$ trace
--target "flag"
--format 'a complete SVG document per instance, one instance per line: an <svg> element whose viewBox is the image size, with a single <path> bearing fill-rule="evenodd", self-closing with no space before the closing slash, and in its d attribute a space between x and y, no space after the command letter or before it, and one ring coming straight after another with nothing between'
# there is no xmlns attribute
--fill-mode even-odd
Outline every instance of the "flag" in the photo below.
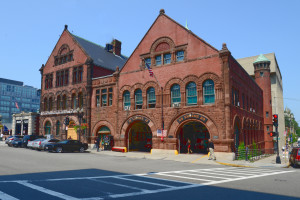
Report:
<svg viewBox="0 0 300 200"><path fill-rule="evenodd" d="M17 101L16 103L15 101L15 105L18 110L19 108Z"/></svg>
<svg viewBox="0 0 300 200"><path fill-rule="evenodd" d="M145 63L146 66L149 72L149 74L152 78L153 76L153 72L149 65L147 64L149 63Z"/></svg>

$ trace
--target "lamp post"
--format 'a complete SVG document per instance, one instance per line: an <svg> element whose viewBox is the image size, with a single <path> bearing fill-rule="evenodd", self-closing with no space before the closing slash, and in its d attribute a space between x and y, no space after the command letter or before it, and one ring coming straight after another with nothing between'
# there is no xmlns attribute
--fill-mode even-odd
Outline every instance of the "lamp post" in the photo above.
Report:
<svg viewBox="0 0 300 200"><path fill-rule="evenodd" d="M84 115L84 111L82 107L81 110L79 107L76 109L79 122L79 129L77 131L78 136L78 140L80 141L80 137L81 127L81 122Z"/></svg>

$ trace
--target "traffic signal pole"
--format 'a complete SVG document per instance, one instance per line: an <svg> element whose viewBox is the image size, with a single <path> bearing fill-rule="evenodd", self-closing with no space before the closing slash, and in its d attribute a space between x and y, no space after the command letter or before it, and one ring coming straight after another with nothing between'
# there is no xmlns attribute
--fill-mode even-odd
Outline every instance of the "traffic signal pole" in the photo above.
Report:
<svg viewBox="0 0 300 200"><path fill-rule="evenodd" d="M278 126L275 126L275 128L277 136L276 138L277 142L277 151L276 164L281 164L281 162L279 154L279 150L278 137L279 133L278 135Z"/></svg>

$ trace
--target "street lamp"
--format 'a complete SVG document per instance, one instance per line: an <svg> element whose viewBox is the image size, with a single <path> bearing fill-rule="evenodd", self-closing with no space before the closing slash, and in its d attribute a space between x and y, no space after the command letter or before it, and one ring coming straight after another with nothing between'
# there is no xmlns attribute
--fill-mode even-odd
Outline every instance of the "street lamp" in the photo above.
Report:
<svg viewBox="0 0 300 200"><path fill-rule="evenodd" d="M77 132L78 136L78 140L80 141L80 137L81 127L81 122L84 115L84 111L82 107L81 110L79 107L76 109L79 122L79 128Z"/></svg>

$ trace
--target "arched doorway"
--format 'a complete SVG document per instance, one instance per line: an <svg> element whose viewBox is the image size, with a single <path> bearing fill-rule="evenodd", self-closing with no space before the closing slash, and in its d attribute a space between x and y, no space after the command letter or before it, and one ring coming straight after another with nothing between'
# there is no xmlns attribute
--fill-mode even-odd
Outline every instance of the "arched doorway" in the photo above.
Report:
<svg viewBox="0 0 300 200"><path fill-rule="evenodd" d="M107 136L111 136L111 132L109 128L106 126L102 126L97 130L96 135L96 137L100 137L100 145L101 149L103 144L104 144L105 138Z"/></svg>
<svg viewBox="0 0 300 200"><path fill-rule="evenodd" d="M143 121L134 121L129 127L127 132L126 134L126 138L128 151L133 151L150 152L152 148L152 132L149 126Z"/></svg>
<svg viewBox="0 0 300 200"><path fill-rule="evenodd" d="M50 121L46 121L44 128L45 131L45 135L50 135L51 133L51 125Z"/></svg>
<svg viewBox="0 0 300 200"><path fill-rule="evenodd" d="M67 135L67 139L78 140L78 136L76 131L74 127L75 127L76 124L75 123L72 119L69 123L68 128Z"/></svg>
<svg viewBox="0 0 300 200"><path fill-rule="evenodd" d="M208 153L207 149L208 141L209 137L210 139L210 135L208 130L205 125L204 125L200 122L196 121L192 121L186 123L179 128L178 133L178 137L179 143L178 147L179 153L187 153L188 151L188 140L190 140L191 144L191 149L193 153L204 153L204 154Z"/></svg>

